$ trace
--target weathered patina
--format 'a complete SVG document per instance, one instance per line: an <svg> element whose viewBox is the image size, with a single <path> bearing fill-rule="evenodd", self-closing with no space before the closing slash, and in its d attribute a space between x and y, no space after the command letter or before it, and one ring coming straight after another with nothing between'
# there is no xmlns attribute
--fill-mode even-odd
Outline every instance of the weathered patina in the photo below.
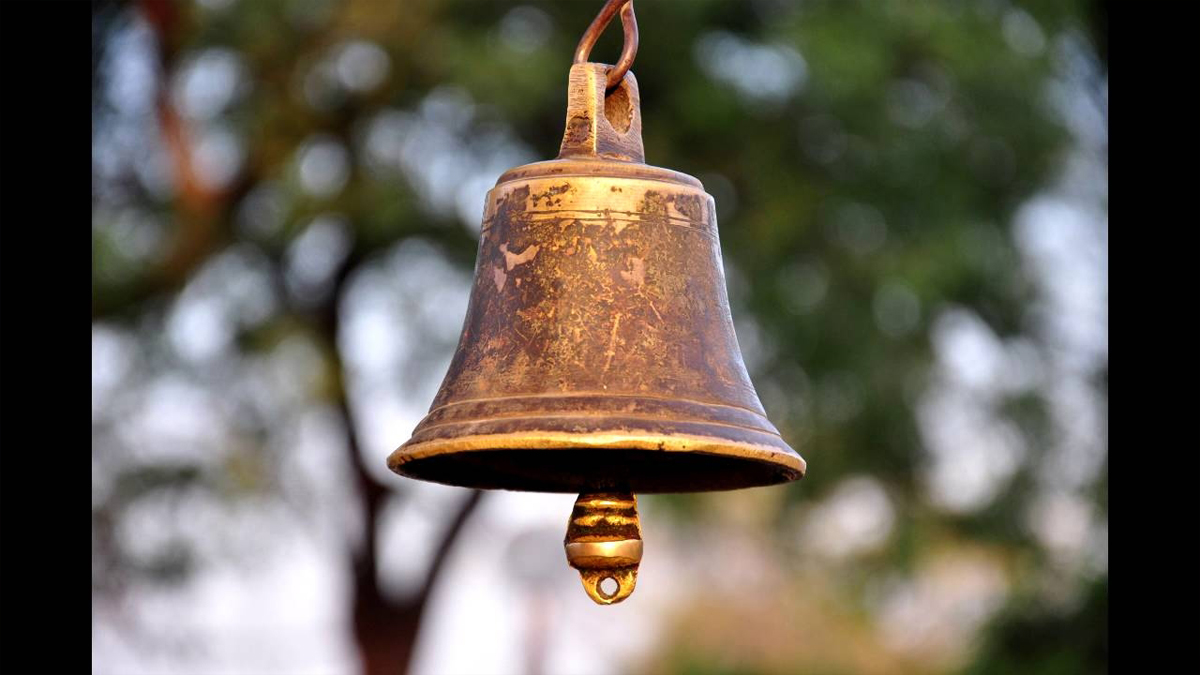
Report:
<svg viewBox="0 0 1200 675"><path fill-rule="evenodd" d="M466 487L581 493L566 541L569 562L580 570L590 597L604 604L620 601L631 593L642 551L633 493L690 492L771 485L801 478L806 464L768 421L742 361L727 297L713 200L693 176L644 164L638 89L633 73L627 71L615 87L608 87L609 65L579 62L571 68L565 133L558 159L517 167L502 175L487 196L472 292L459 344L439 393L410 440L389 456L388 464L397 474ZM590 508L598 521L632 523L633 529L618 538L576 525ZM614 577L620 586L611 596L597 589L604 577Z"/></svg>
<svg viewBox="0 0 1200 675"><path fill-rule="evenodd" d="M768 485L795 479L803 473L804 462L783 440L765 415L742 361L727 300L713 201L694 177L643 164L636 82L630 72L622 84L631 119L624 135L616 131L604 112L604 65L583 63L572 67L570 106L560 159L517 167L501 176L487 200L471 298L459 345L439 393L411 439L390 456L389 465L399 473L416 478L471 487L560 492L615 488L639 492L688 492Z"/></svg>

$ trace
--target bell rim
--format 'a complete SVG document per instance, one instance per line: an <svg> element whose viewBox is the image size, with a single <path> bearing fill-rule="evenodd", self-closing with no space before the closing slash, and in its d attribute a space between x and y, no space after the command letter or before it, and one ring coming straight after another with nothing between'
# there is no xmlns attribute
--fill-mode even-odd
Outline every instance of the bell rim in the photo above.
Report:
<svg viewBox="0 0 1200 675"><path fill-rule="evenodd" d="M387 459L389 469L400 475L419 480L463 487L482 487L470 481L440 480L410 470L424 460L459 455L479 456L491 452L535 452L565 450L643 454L647 457L661 457L660 453L668 453L672 456L693 455L717 458L739 464L750 462L775 471L766 471L759 475L772 477L766 480L746 480L724 487L705 487L682 489L637 489L641 494L718 491L777 485L802 479L806 472L806 461L780 438L781 447L707 436L684 434L665 435L610 432L581 434L568 432L540 432L496 433L431 439L415 443L407 442L392 452ZM581 491L581 484L564 482L557 488L503 487L488 487L483 489L515 489L524 491L564 493Z"/></svg>

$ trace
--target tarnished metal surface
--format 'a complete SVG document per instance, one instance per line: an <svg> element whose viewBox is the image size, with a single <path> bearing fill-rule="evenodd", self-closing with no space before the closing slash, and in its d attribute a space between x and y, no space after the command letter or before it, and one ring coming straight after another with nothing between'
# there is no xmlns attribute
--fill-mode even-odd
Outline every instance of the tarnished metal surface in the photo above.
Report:
<svg viewBox="0 0 1200 675"><path fill-rule="evenodd" d="M634 492L689 492L763 486L801 478L806 465L767 419L741 359L728 304L713 200L694 177L644 164L639 89L629 68L638 47L636 22L630 0L609 0L581 41L570 73L565 131L558 159L509 169L487 195L472 292L457 352L428 414L387 461L393 471L414 478L468 487L579 493L564 542L568 563L579 571L587 596L602 606L622 601L634 591L643 548ZM618 10L626 30L626 44L617 67L584 62L595 40Z"/></svg>
<svg viewBox="0 0 1200 675"><path fill-rule="evenodd" d="M409 440L389 457L389 466L398 473L425 480L474 487L567 492L610 490L641 492L687 492L769 485L801 477L805 464L768 421L743 365L728 305L713 201L695 178L644 164L636 81L630 72L615 90L606 93L606 65L586 63L571 68L567 121L560 159L510 169L488 194L470 303L458 349L434 403Z"/></svg>

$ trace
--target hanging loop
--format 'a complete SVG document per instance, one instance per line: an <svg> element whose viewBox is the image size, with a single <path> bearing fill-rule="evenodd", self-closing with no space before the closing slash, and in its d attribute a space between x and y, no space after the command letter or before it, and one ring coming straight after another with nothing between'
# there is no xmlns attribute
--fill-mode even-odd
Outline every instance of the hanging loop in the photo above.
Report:
<svg viewBox="0 0 1200 675"><path fill-rule="evenodd" d="M606 81L609 91L617 86L631 67L636 56L639 39L638 29L633 7L633 0L608 0L583 35L576 49L574 59L575 64L586 63L596 42L618 11L620 12L624 36L623 48L617 63L608 70Z"/></svg>

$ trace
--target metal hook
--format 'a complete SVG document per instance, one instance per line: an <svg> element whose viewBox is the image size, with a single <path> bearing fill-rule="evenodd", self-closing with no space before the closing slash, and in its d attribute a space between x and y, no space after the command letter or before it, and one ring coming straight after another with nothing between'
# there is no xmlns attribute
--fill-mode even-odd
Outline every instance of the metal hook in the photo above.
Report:
<svg viewBox="0 0 1200 675"><path fill-rule="evenodd" d="M608 0L582 36L575 51L574 64L587 63L592 49L599 37L615 15L620 10L624 36L622 52L616 64L607 73L607 88L610 90L619 84L632 65L638 49L639 36L632 0Z"/></svg>

